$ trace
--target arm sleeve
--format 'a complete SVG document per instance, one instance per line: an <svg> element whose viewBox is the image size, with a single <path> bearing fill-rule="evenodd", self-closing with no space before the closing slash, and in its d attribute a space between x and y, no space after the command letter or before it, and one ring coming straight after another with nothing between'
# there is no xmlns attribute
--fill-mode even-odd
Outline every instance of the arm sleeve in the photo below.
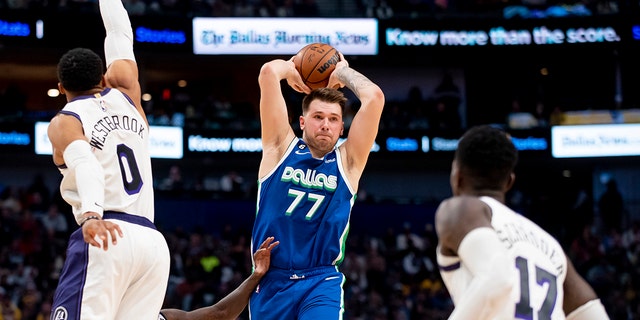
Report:
<svg viewBox="0 0 640 320"><path fill-rule="evenodd" d="M473 230L466 235L461 242L458 251L458 255L463 263L472 273L473 279L461 298L457 302L449 320L474 319L478 320L485 319L492 319L501 306L509 299L514 285L515 269L506 249L499 239L494 229L486 227L482 227Z"/></svg>
<svg viewBox="0 0 640 320"><path fill-rule="evenodd" d="M131 25L128 14L123 5L121 0L99 0L99 7L106 33L104 45L106 64L108 68L114 61L123 59L135 61L135 56L133 50L133 34Z"/></svg>
<svg viewBox="0 0 640 320"><path fill-rule="evenodd" d="M88 142L83 140L75 140L68 145L65 149L63 155L66 164L69 169L74 175L78 194L80 198L80 210L75 214L76 221L80 224L82 214L89 212L94 212L102 216L103 212L104 194L105 183L104 180L104 171L98 160L91 151L91 148Z"/></svg>

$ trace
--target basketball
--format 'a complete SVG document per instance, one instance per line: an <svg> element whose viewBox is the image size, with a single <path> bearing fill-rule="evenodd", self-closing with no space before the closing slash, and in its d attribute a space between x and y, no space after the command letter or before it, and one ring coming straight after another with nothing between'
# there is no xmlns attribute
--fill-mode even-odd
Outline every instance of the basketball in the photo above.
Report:
<svg viewBox="0 0 640 320"><path fill-rule="evenodd" d="M335 48L328 44L322 43L313 43L308 45L307 45L298 51L293 60L295 67L300 74L305 84L313 90L318 88L325 87L328 85L329 78L340 58L338 51Z"/></svg>

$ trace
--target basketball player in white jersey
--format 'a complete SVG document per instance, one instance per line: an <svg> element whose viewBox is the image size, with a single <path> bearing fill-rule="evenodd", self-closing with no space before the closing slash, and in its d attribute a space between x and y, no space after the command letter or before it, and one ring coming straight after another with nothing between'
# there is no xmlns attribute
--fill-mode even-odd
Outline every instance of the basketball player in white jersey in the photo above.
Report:
<svg viewBox="0 0 640 320"><path fill-rule="evenodd" d="M136 61L133 50L133 35L128 15L120 0L99 0L99 6L106 33L104 48L107 68L105 73L102 59L91 50L80 48L70 50L61 57L58 66L59 90L67 97L67 105L51 120L48 135L53 147L53 160L62 173L61 194L72 207L76 222L81 226L70 238L66 259L54 297L52 319L124 319L156 320L162 306L167 285L170 262L168 246L163 236L154 226L154 203L152 173L149 151L149 128L145 114L141 106L141 92Z"/></svg>
<svg viewBox="0 0 640 320"><path fill-rule="evenodd" d="M507 134L499 129L489 126L478 126L467 131L460 140L455 154L450 177L453 197L443 201L436 211L436 229L438 236L437 258L441 275L454 303L455 307L449 319L500 320L522 319L539 320L559 320L563 319L604 320L609 318L602 304L589 284L579 275L555 238L531 221L505 206L505 194L515 181L514 169L517 162L517 151Z"/></svg>

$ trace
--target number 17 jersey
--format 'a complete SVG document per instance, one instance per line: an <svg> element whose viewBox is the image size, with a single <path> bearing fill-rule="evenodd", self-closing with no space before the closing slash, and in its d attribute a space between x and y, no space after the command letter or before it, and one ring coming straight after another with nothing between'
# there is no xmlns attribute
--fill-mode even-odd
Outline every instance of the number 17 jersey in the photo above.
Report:
<svg viewBox="0 0 640 320"><path fill-rule="evenodd" d="M355 192L345 177L339 152L336 148L320 159L314 158L303 139L295 138L278 164L268 175L259 180L256 218L253 230L252 251L255 252L264 239L273 235L280 243L271 256L271 267L286 270L303 270L323 266L339 265L344 257L344 248L349 229L350 213L355 200Z"/></svg>

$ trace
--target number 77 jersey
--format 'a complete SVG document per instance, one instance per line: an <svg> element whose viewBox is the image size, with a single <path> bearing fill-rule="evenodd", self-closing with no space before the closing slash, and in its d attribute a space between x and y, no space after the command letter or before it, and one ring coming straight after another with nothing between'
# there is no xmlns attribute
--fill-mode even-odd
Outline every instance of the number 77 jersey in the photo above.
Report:
<svg viewBox="0 0 640 320"><path fill-rule="evenodd" d="M497 307L501 310L495 310L495 319L564 320L563 301L564 293L563 286L567 271L566 255L558 241L546 231L525 217L515 212L493 198L487 197L479 198L490 207L492 212L491 224L496 231L501 242L507 249L511 258L517 279L514 279L515 286L509 301ZM438 250L438 262L441 266L441 275L454 301L464 293L472 279L471 273L457 257L441 256Z"/></svg>
<svg viewBox="0 0 640 320"><path fill-rule="evenodd" d="M116 89L108 88L94 95L80 96L67 103L60 113L77 118L81 122L85 136L91 146L92 151L104 169L105 189L105 197L103 207L105 211L116 211L141 216L154 222L154 202L152 172L149 150L149 129L144 117L137 110L130 98ZM75 181L75 173L63 167L58 168L64 176L61 185L61 193L65 200L72 205L75 216L80 205L80 199Z"/></svg>
<svg viewBox="0 0 640 320"><path fill-rule="evenodd" d="M351 210L355 200L355 192L345 178L339 151L335 149L320 159L314 158L302 139L294 139L276 168L259 181L256 217L252 237L252 249L254 253L266 237L273 236L280 241L271 258L271 267L288 270L298 270L324 266L340 265L344 257L344 246L348 233Z"/></svg>

